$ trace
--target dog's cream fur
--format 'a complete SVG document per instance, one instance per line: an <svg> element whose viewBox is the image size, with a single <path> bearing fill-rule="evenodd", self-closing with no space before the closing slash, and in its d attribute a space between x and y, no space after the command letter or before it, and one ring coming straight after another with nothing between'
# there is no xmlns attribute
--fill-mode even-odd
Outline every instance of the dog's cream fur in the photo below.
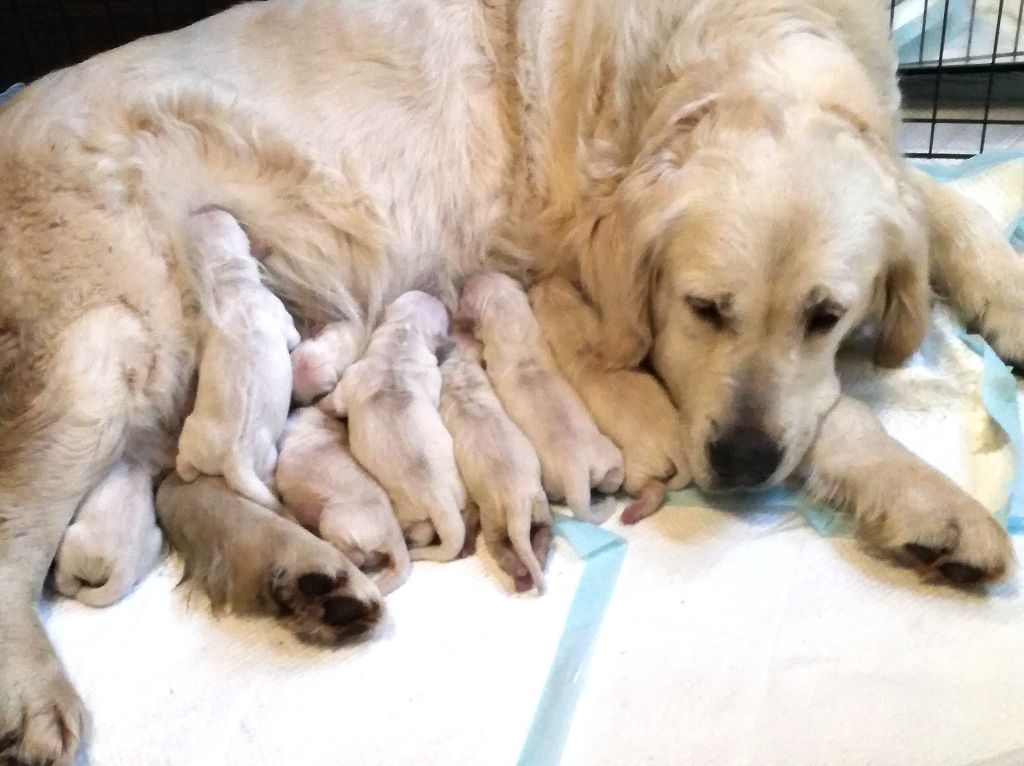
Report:
<svg viewBox="0 0 1024 766"><path fill-rule="evenodd" d="M280 453L275 474L275 483L282 500L298 522L338 548L360 569L378 569L379 573L374 579L382 594L388 594L407 580L411 571L411 561L401 528L385 490L354 460L347 447L347 433L344 424L315 407L304 407L291 414L280 447Z"/></svg>
<svg viewBox="0 0 1024 766"><path fill-rule="evenodd" d="M551 516L548 501L541 482L541 466L537 454L525 435L506 414L480 363L480 345L470 336L455 334L453 347L441 365L442 383L440 410L443 421L453 440L456 462L470 500L478 507L484 541L501 568L512 577L517 592L536 586L539 594L545 591L543 567L551 537Z"/></svg>
<svg viewBox="0 0 1024 766"><path fill-rule="evenodd" d="M225 211L213 210L192 215L188 228L197 268L209 270L209 322L202 339L198 388L192 413L186 418L178 444L176 471L187 483L202 474L225 477L227 484L248 499L277 510L278 500L269 486L277 459L277 444L286 423L292 390L291 367L288 352L299 344L299 336L285 307L260 282L257 264L250 252L248 240L235 219Z"/></svg>
<svg viewBox="0 0 1024 766"><path fill-rule="evenodd" d="M510 417L529 439L540 459L544 488L551 500L564 500L577 518L600 522L607 518L608 512L591 509L591 489L595 487L606 494L621 488L624 476L622 455L610 440L599 431L582 401L558 370L522 287L508 276L496 273L475 275L467 281L459 302L456 322L472 332L483 345L483 356L488 376Z"/></svg>
<svg viewBox="0 0 1024 766"><path fill-rule="evenodd" d="M307 404L332 391L346 368L359 358L365 345L365 329L356 321L342 321L328 324L312 337L303 341L291 352L293 397L299 403Z"/></svg>
<svg viewBox="0 0 1024 766"><path fill-rule="evenodd" d="M560 369L581 397L598 426L622 451L625 471L624 489L637 499L625 509L621 518L624 523L635 523L657 511L663 501L667 489L680 489L690 482L684 445L684 437L678 413L662 387L653 376L639 370L609 369L602 363L598 315L582 299L572 286L556 276L532 287L529 301Z"/></svg>
<svg viewBox="0 0 1024 766"><path fill-rule="evenodd" d="M757 400L760 423L785 453L773 481L808 459L827 467L833 499L857 514L868 497L890 521L887 551L940 539L942 530L976 528L964 496L934 470L845 470L849 446L832 434L837 396L832 357L840 339L861 322L878 322L880 360L895 364L918 345L928 314L928 279L1011 360L1024 359L1024 266L983 213L904 165L895 148L899 96L883 8L860 0L527 0L480 3L470 0L272 0L240 6L181 32L140 41L34 83L0 109L0 636L0 756L65 764L73 758L83 731L84 711L49 645L33 606L66 526L84 497L125 454L165 467L187 404L203 322L204 286L188 264L187 212L211 203L231 210L266 249L267 280L304 325L356 318L372 327L385 304L410 287L429 288L451 304L460 276L487 269L556 271L580 286L599 313L608 366L631 367L647 354L685 418L689 464L700 484L712 485L704 447L742 401ZM1009 550L961 533L945 537L940 560L991 580L1009 565ZM937 503L911 512L883 489L911 481ZM835 328L804 343L808 309L843 311ZM257 581L230 567L211 571L208 587L245 588ZM286 525L279 537L299 559L318 557L296 525ZM198 523L245 525L261 515L244 503L232 518L197 514ZM241 545L244 537L226 534L191 537L196 545ZM874 428L869 412L850 415Z"/></svg>
<svg viewBox="0 0 1024 766"><path fill-rule="evenodd" d="M100 607L109 605L123 598L160 561L163 545L163 536L156 523L152 472L144 466L123 460L86 497L63 538L56 559L54 577L55 585L60 592L91 606Z"/></svg>
<svg viewBox="0 0 1024 766"><path fill-rule="evenodd" d="M323 410L347 418L351 451L359 461L387 491L410 547L412 560L449 561L461 554L466 540L466 525L461 514L466 505L465 491L456 466L452 440L438 413L442 382L437 357L440 348L448 343L448 312L438 300L420 291L409 291L398 298L386 309L383 322L372 334L365 356L346 370L334 391L320 402Z"/></svg>

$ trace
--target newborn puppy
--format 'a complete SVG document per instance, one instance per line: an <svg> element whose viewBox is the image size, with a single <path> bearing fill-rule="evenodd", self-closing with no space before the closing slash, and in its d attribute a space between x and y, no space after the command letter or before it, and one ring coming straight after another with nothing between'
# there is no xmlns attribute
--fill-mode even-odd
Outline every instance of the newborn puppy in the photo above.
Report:
<svg viewBox="0 0 1024 766"><path fill-rule="evenodd" d="M551 539L551 515L541 481L541 467L536 453L524 434L507 416L479 362L479 345L472 337L456 334L453 346L441 366L443 384L440 409L442 420L453 438L456 461L470 499L479 509L481 526L485 542L500 567L512 577L517 591L522 592L535 585L541 594L545 587L542 562L546 559Z"/></svg>
<svg viewBox="0 0 1024 766"><path fill-rule="evenodd" d="M277 459L277 442L284 428L291 400L292 380L289 352L300 340L285 306L261 284L256 260L251 256L248 241L237 221L227 212L216 209L193 214L188 225L197 268L205 272L200 281L210 292L206 299L208 319L200 360L198 387L193 411L186 420L179 441L176 468L181 478L190 483L200 474L224 477L227 484L242 496L274 510L281 506L268 485Z"/></svg>
<svg viewBox="0 0 1024 766"><path fill-rule="evenodd" d="M321 409L339 416L347 415L351 450L356 459L387 489L414 560L448 561L460 555L466 538L466 526L461 513L466 503L465 492L456 467L452 440L438 413L441 383L437 354L441 345L447 345L448 315L442 303L423 292L414 291L403 294L386 309L383 322L372 334L365 356L346 370L335 390L321 401ZM441 541L434 545L435 534Z"/></svg>
<svg viewBox="0 0 1024 766"><path fill-rule="evenodd" d="M298 522L332 544L361 569L383 569L375 580L381 592L386 595L406 581L411 571L411 561L400 526L385 491L355 460L346 448L346 429L341 422L314 407L296 410L289 419L282 442L275 475L275 483L283 501Z"/></svg>
<svg viewBox="0 0 1024 766"><path fill-rule="evenodd" d="M510 417L525 434L536 450L541 462L544 487L552 500L564 500L577 518L595 523L605 521L614 508L613 500L603 512L591 511L591 487L607 493L618 491L623 481L623 458L616 446L599 431L580 398L559 372L530 307L528 297L520 285L508 276L489 272L472 278L464 286L456 320L460 327L471 328L476 337L483 342L483 357L487 373Z"/></svg>
<svg viewBox="0 0 1024 766"><path fill-rule="evenodd" d="M567 281L554 277L530 289L530 299L536 316L560 369L581 397L598 426L622 450L625 470L624 488L637 499L622 513L622 521L630 525L654 513L662 504L667 488L680 489L691 480L684 451L680 417L664 389L654 377L637 370L608 370L597 354L600 342L599 321L596 313Z"/></svg>
<svg viewBox="0 0 1024 766"><path fill-rule="evenodd" d="M163 537L156 523L153 477L149 470L137 464L124 461L117 465L85 499L77 512L74 522L68 527L57 554L55 568L55 585L61 593L94 607L108 606L121 599L152 570L161 557Z"/></svg>
<svg viewBox="0 0 1024 766"><path fill-rule="evenodd" d="M293 382L293 397L298 403L307 404L333 390L345 369L358 358L365 341L364 330L358 322L342 321L329 324L321 329L312 337L299 344L291 354Z"/></svg>

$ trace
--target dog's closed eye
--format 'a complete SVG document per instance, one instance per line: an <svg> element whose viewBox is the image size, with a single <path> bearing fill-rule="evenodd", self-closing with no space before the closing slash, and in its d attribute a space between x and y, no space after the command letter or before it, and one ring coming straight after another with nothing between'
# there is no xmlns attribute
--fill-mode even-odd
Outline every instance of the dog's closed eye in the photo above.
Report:
<svg viewBox="0 0 1024 766"><path fill-rule="evenodd" d="M685 300L688 306L695 317L717 329L724 329L726 322L726 318L718 302L713 300L694 296L687 296Z"/></svg>
<svg viewBox="0 0 1024 766"><path fill-rule="evenodd" d="M845 314L845 309L831 300L825 300L811 307L806 314L806 336L824 336L833 330Z"/></svg>

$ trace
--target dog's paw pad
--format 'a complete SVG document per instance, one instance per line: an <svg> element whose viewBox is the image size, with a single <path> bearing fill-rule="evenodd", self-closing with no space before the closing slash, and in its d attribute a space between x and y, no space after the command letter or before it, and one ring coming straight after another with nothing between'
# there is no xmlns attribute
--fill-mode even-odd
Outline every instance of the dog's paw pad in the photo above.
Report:
<svg viewBox="0 0 1024 766"><path fill-rule="evenodd" d="M953 561L948 561L938 566L938 571L948 580L954 584L964 586L971 586L977 584L988 578L986 572L980 568L974 566Z"/></svg>
<svg viewBox="0 0 1024 766"><path fill-rule="evenodd" d="M354 588L349 573L342 569L333 575L322 572L306 572L294 577L286 570L278 568L271 576L270 595L280 614L299 637L310 642L325 644L336 644L365 634L379 622L384 610L379 596L368 580L364 585L369 586L360 589Z"/></svg>
<svg viewBox="0 0 1024 766"><path fill-rule="evenodd" d="M903 549L913 561L917 562L926 566L931 566L948 551L927 546L916 543L907 543L903 545Z"/></svg>
<svg viewBox="0 0 1024 766"><path fill-rule="evenodd" d="M337 596L329 599L324 603L323 620L328 626L341 627L364 619L370 614L372 606L357 599L347 596Z"/></svg>
<svg viewBox="0 0 1024 766"><path fill-rule="evenodd" d="M305 595L311 597L323 596L333 590L337 587L337 583L334 578L322 573L308 573L300 576L297 580L298 589Z"/></svg>

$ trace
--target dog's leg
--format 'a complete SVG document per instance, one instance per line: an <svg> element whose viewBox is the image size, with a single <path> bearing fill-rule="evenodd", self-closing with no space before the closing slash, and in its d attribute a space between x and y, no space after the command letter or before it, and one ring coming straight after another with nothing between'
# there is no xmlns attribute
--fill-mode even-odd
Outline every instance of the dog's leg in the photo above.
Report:
<svg viewBox="0 0 1024 766"><path fill-rule="evenodd" d="M186 578L194 580L208 595L215 607L226 605L236 612L277 615L302 639L324 644L336 644L372 629L384 613L378 588L333 546L261 506L237 495L219 478L201 477L188 485L173 473L159 488L156 503L158 517L172 546L184 558Z"/></svg>
<svg viewBox="0 0 1024 766"><path fill-rule="evenodd" d="M73 759L84 732L85 712L49 642L34 607L64 531L82 499L120 458L124 443L129 385L124 376L125 365L136 363L133 344L143 331L120 306L97 308L67 325L46 372L37 376L46 385L19 414L0 423L0 762L66 764Z"/></svg>
<svg viewBox="0 0 1024 766"><path fill-rule="evenodd" d="M817 439L805 459L802 469L808 491L817 499L853 513L860 537L897 558L936 572L955 584L969 585L1001 578L1011 566L1013 554L1008 535L985 508L947 478L886 434L877 418L865 405L843 396L833 411L826 416Z"/></svg>
<svg viewBox="0 0 1024 766"><path fill-rule="evenodd" d="M935 286L967 323L977 327L1003 359L1019 367L1024 364L1024 259L1014 251L987 212L951 189L940 184L922 173L914 171L913 179L925 202L930 226L930 271Z"/></svg>

